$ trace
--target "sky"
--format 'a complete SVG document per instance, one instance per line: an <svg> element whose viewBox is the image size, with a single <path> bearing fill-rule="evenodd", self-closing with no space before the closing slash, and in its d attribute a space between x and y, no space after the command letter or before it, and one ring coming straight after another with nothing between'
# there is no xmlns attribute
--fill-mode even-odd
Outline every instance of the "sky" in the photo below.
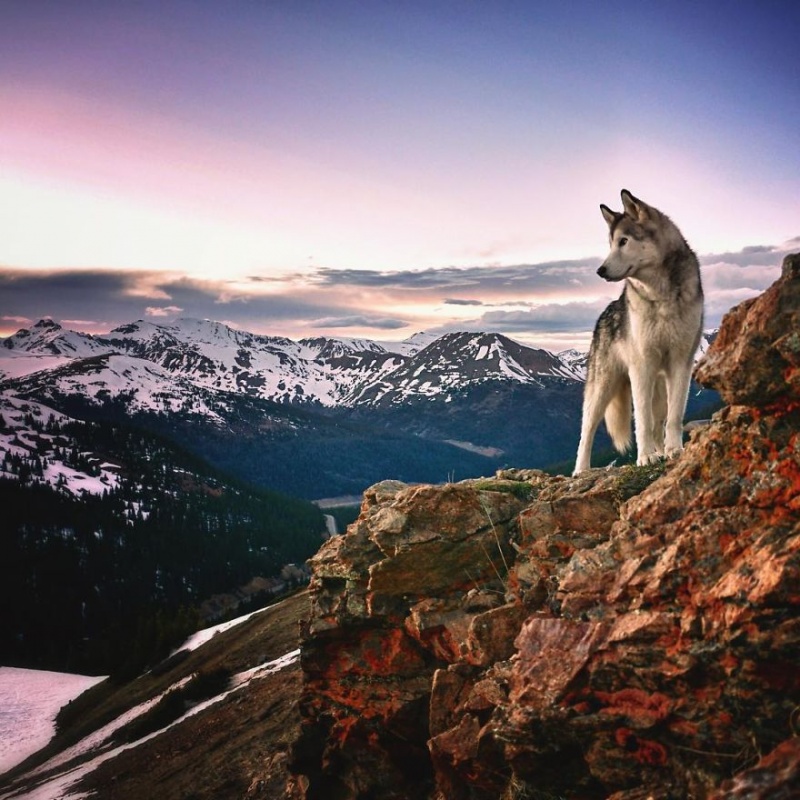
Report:
<svg viewBox="0 0 800 800"><path fill-rule="evenodd" d="M607 228L597 206L619 207L622 187L669 214L701 258L709 327L733 304L764 289L778 276L783 254L800 249L800 3L779 0L610 4L587 2L388 0L169 0L110 3L100 0L0 0L0 337L48 316L75 330L98 333L137 319L168 323L178 317L210 318L254 332L298 338L325 335L399 341L418 331L494 330L553 350L587 345L596 316L620 290L594 274L607 249Z"/></svg>

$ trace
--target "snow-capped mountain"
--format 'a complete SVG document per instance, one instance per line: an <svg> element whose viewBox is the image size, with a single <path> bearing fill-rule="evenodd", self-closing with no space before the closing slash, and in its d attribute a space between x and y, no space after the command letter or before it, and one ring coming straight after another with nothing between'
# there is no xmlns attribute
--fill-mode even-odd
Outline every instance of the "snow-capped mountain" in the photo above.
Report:
<svg viewBox="0 0 800 800"><path fill-rule="evenodd" d="M42 319L29 329L21 329L16 333L0 341L0 346L6 350L15 353L23 352L29 355L62 356L73 358L82 358L110 351L109 345L88 334L68 330L50 319Z"/></svg>
<svg viewBox="0 0 800 800"><path fill-rule="evenodd" d="M578 374L566 363L548 351L526 347L500 334L463 332L445 334L406 360L406 362L364 388L355 403L400 404L418 398L441 398L447 400L454 394L474 385L489 382L507 382L541 385L543 378L563 378L574 381L579 379Z"/></svg>
<svg viewBox="0 0 800 800"><path fill-rule="evenodd" d="M96 340L90 335L68 330L49 319L42 319L29 329L22 329L13 335L0 340L0 379L17 377L71 363L75 359L85 358L111 351L111 347Z"/></svg>
<svg viewBox="0 0 800 800"><path fill-rule="evenodd" d="M218 419L215 408L228 406L231 394L287 404L331 409L395 407L420 400L450 402L455 394L488 384L540 387L554 380L581 382L585 379L587 354L570 349L557 354L524 345L497 333L449 333L438 337L422 332L401 343L380 343L365 339L317 337L294 341L287 338L254 334L208 320L181 319L171 324L157 324L140 320L94 336L67 330L48 318L0 342L0 379L26 395L79 395L94 404L120 399L130 411L185 412ZM705 333L696 357L702 357L715 333Z"/></svg>
<svg viewBox="0 0 800 800"><path fill-rule="evenodd" d="M364 339L307 338L296 342L286 338L258 335L206 320L182 319L168 325L140 321L118 327L105 335L90 336L67 330L47 319L4 340L0 355L0 370L8 379L50 369L38 378L66 393L84 392L89 398L124 396L135 408L173 410L184 406L194 387L215 392L242 394L283 403L320 405L328 408L404 402L418 398L446 398L454 391L488 381L536 384L548 376L580 381L581 373L568 360L543 350L527 347L496 333L450 333L432 340L429 334L418 334L403 343L387 345ZM31 389L30 376L21 383Z"/></svg>
<svg viewBox="0 0 800 800"><path fill-rule="evenodd" d="M574 349L569 349L560 352L557 354L560 361L566 365L570 370L574 374L581 380L585 380L588 361L588 353Z"/></svg>
<svg viewBox="0 0 800 800"><path fill-rule="evenodd" d="M366 340L329 339L322 337L295 342L287 338L264 336L236 330L217 322L182 318L172 326L138 322L115 329L102 339L111 346L155 363L198 386L219 391L240 393L280 402L299 403L316 403L326 407L345 403L363 382L394 368L403 360L402 356L388 352L379 344Z"/></svg>

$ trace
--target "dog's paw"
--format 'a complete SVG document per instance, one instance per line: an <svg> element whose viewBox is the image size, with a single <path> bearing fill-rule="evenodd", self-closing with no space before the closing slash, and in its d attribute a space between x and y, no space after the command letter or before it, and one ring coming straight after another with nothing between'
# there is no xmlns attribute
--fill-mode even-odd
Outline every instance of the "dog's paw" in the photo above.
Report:
<svg viewBox="0 0 800 800"><path fill-rule="evenodd" d="M656 451L639 455L637 459L637 466L646 466L658 463L662 459L662 455Z"/></svg>
<svg viewBox="0 0 800 800"><path fill-rule="evenodd" d="M672 447L666 449L665 455L668 460L674 459L679 457L684 449L682 444L678 446Z"/></svg>

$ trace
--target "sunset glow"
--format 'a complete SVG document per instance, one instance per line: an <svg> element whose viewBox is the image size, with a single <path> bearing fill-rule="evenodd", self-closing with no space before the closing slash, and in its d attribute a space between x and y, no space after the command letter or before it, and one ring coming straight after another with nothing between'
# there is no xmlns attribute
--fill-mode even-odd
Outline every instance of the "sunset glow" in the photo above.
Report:
<svg viewBox="0 0 800 800"><path fill-rule="evenodd" d="M418 330L493 327L527 341L585 343L598 307L617 292L593 276L607 243L598 203L616 206L623 186L670 214L703 260L713 321L734 300L765 288L800 233L800 79L791 36L800 15L795 3L737 4L737 13L720 13L714 5L602 10L586 2L561 10L538 4L352 3L143 3L127 7L83 1L5 4L0 27L0 336L47 315L95 331L137 318L214 317L260 332L294 336L325 334L401 339Z"/></svg>

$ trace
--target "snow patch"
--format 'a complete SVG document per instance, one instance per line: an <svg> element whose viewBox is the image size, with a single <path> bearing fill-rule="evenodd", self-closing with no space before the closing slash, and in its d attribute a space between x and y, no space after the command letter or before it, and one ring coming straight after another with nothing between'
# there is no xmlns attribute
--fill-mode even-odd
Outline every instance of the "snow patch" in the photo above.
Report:
<svg viewBox="0 0 800 800"><path fill-rule="evenodd" d="M193 651L205 644L218 634L227 631L245 622L265 609L262 608L226 622L198 631L190 636L184 643L173 652L173 655L183 650Z"/></svg>
<svg viewBox="0 0 800 800"><path fill-rule="evenodd" d="M0 667L0 773L5 772L46 745L55 734L55 719L59 709L105 678L9 667Z"/></svg>
<svg viewBox="0 0 800 800"><path fill-rule="evenodd" d="M87 796L83 793L70 790L75 784L106 761L157 737L191 717L220 702L233 693L242 689L252 681L283 670L299 660L300 650L296 649L278 658L236 675L231 680L230 688L219 695L192 707L185 714L162 729L147 735L136 741L105 750L112 734L130 721L143 714L159 702L164 695L190 680L190 676L177 683L165 692L130 710L103 728L89 735L75 745L36 769L31 775L45 774L59 767L66 766L77 757L90 755L94 751L97 755L84 763L53 776L26 792L17 793L13 790L1 796L0 800L15 798L19 800L78 800Z"/></svg>

